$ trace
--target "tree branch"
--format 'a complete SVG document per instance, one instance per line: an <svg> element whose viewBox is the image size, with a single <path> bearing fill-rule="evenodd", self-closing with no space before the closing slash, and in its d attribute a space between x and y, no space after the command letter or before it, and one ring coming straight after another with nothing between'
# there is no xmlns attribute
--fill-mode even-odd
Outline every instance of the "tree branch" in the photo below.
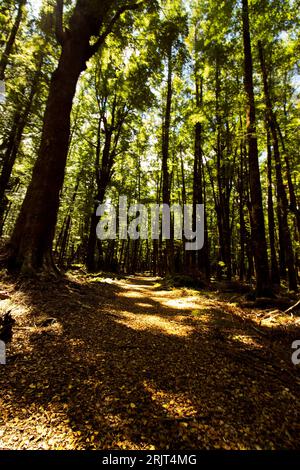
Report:
<svg viewBox="0 0 300 470"><path fill-rule="evenodd" d="M300 299L298 302L286 310L283 312L287 314L291 313L299 307L300 307Z"/></svg>
<svg viewBox="0 0 300 470"><path fill-rule="evenodd" d="M99 36L97 40L94 44L90 46L90 58L96 53L107 37L112 31L114 26L124 12L129 11L137 10L139 8L143 5L144 5L144 2L140 2L136 3L130 3L119 8L119 9L115 14L111 20L106 28L106 30Z"/></svg>
<svg viewBox="0 0 300 470"><path fill-rule="evenodd" d="M57 40L61 46L63 44L65 40L65 33L63 27L63 16L64 0L56 0L55 17L55 31Z"/></svg>

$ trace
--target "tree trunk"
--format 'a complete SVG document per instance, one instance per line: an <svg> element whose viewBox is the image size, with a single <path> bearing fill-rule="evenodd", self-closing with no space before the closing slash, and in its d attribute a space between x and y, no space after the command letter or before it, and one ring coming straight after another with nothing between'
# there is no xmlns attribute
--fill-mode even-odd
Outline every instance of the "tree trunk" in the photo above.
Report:
<svg viewBox="0 0 300 470"><path fill-rule="evenodd" d="M269 238L271 258L271 277L273 284L278 285L280 284L280 280L279 271L276 253L275 244L275 224L274 213L273 194L272 171L272 155L270 137L270 133L267 128L267 161L268 183L268 218Z"/></svg>
<svg viewBox="0 0 300 470"><path fill-rule="evenodd" d="M56 33L62 48L58 66L52 77L44 119L41 143L37 160L34 167L32 179L30 184L11 238L6 255L2 257L9 267L32 274L40 270L58 273L52 258L52 247L58 213L60 193L63 185L64 175L68 152L70 135L70 117L74 95L80 74L86 69L86 63L99 49L124 11L137 9L140 4L129 4L121 6L116 12L113 17L109 18L113 2L98 0L77 0L67 31L63 30L62 14L57 15ZM99 36L92 46L90 43L90 38ZM100 31L103 24L107 24L105 31Z"/></svg>
<svg viewBox="0 0 300 470"><path fill-rule="evenodd" d="M6 150L4 156L4 161L0 177L0 231L2 232L3 225L4 209L3 201L5 198L5 192L7 189L12 172L19 150L24 130L27 124L29 114L30 114L34 98L36 94L41 74L43 59L43 55L39 61L37 70L34 75L29 96L23 110L17 110L15 114L14 120L8 141Z"/></svg>
<svg viewBox="0 0 300 470"><path fill-rule="evenodd" d="M228 175L226 173L225 150L226 146L222 141L222 120L220 103L221 95L220 65L218 54L216 57L215 91L216 111L217 140L216 145L216 154L217 184L218 192L215 199L215 205L217 216L217 220L219 236L219 256L218 277L222 277L223 273L223 266L225 267L227 280L231 280L232 274L231 251L231 240L230 217L230 183ZM220 263L223 263L222 268Z"/></svg>
<svg viewBox="0 0 300 470"><path fill-rule="evenodd" d="M122 128L124 124L126 114L118 113L117 104L117 98L115 95L111 113L111 125L108 124L106 118L104 119L105 131L105 140L103 149L101 162L100 163L101 141L101 131L102 117L100 117L98 126L96 152L96 161L95 163L96 171L97 193L95 198L98 202L94 207L94 211L91 217L91 222L90 229L87 252L86 265L89 272L95 272L98 268L95 258L95 254L97 243L96 228L100 219L96 214L98 205L103 203L106 191L111 179L113 166L114 167L116 150L119 140ZM116 123L116 115L118 114L119 118ZM115 138L113 143L113 136L115 132ZM100 241L98 241L98 247L99 245Z"/></svg>
<svg viewBox="0 0 300 470"><path fill-rule="evenodd" d="M166 105L163 124L162 135L162 200L163 204L170 206L170 175L168 166L169 156L170 133L171 119L171 111L173 91L172 86L172 46L171 44L168 56L168 62L167 66L168 68L167 91ZM173 266L172 245L171 240L166 240L165 249L165 253L163 262L164 268L165 273L169 273L173 271Z"/></svg>
<svg viewBox="0 0 300 470"><path fill-rule="evenodd" d="M239 203L239 210L240 232L240 248L239 271L239 277L240 281L243 281L245 276L245 255L246 237L247 237L245 220L244 207L244 177L245 179L244 171L244 156L245 158L244 149L244 144L242 141L240 148L240 163L238 183Z"/></svg>
<svg viewBox="0 0 300 470"><path fill-rule="evenodd" d="M8 65L9 58L13 50L13 49L18 31L22 20L23 14L23 8L25 5L27 0L19 0L17 15L16 17L11 31L2 56L0 60L0 80L4 80L5 79L5 75L6 69Z"/></svg>
<svg viewBox="0 0 300 470"><path fill-rule="evenodd" d="M288 224L288 201L283 180L282 173L281 158L279 149L279 145L276 122L276 117L272 105L271 97L269 89L267 68L266 67L263 48L261 43L259 43L259 53L264 85L264 92L267 112L268 124L270 128L272 139L275 163L277 186L278 205L281 218L282 227L285 246L286 260L288 269L289 287L292 291L297 289L297 275L296 273L292 241Z"/></svg>
<svg viewBox="0 0 300 470"><path fill-rule="evenodd" d="M194 162L193 187L193 224L195 230L196 224L196 208L197 204L204 204L204 195L203 172L203 161L202 138L202 125L199 121L195 126L195 139ZM192 259L194 267L203 274L206 272L207 241L205 238L203 248L199 251L193 253ZM196 103L197 109L201 110L203 103L203 78L198 78L196 70ZM206 216L205 214L203 223L205 224ZM184 203L186 203L186 194ZM182 162L182 168L183 166L183 160Z"/></svg>
<svg viewBox="0 0 300 470"><path fill-rule="evenodd" d="M87 43L83 40L68 39L64 45L57 70L54 73L51 81L48 100L44 118L42 138L38 158L34 167L32 179L30 184L9 244L10 254L9 266L27 273L42 269L56 271L52 259L52 247L59 205L59 198L64 179L64 173L68 151L70 128L70 114L79 76L85 68Z"/></svg>
<svg viewBox="0 0 300 470"><path fill-rule="evenodd" d="M288 184L290 201L289 208L292 213L294 213L296 220L298 235L298 241L300 238L300 209L299 211L294 185L292 179L290 164L287 152L286 153L285 143L280 127L276 119L276 124L284 156L284 158L286 166L286 173Z"/></svg>
<svg viewBox="0 0 300 470"><path fill-rule="evenodd" d="M69 242L71 226L72 226L72 216L74 211L74 207L77 196L80 183L81 171L77 178L76 184L73 193L70 206L67 215L64 220L60 234L57 241L56 249L56 253L58 256L58 266L63 266L65 262L65 259Z"/></svg>
<svg viewBox="0 0 300 470"><path fill-rule="evenodd" d="M256 117L253 78L253 67L249 20L249 15L248 0L243 0L242 5L244 56L244 78L245 90L247 98L247 123L246 127L247 131L248 148L249 170L251 206L251 224L255 266L256 276L256 296L263 296L271 294L271 286L269 273L265 227L262 199L262 195L258 154L258 147L256 129Z"/></svg>

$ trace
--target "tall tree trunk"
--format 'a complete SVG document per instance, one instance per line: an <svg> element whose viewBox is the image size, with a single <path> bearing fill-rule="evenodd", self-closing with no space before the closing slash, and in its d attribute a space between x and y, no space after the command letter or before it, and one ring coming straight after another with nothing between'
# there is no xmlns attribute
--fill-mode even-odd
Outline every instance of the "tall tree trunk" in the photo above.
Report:
<svg viewBox="0 0 300 470"><path fill-rule="evenodd" d="M94 206L93 215L92 213L91 219L89 235L88 241L86 263L86 267L89 272L96 272L98 269L98 264L95 257L96 253L97 241L97 236L96 231L99 220L99 218L96 213L98 206L104 202L105 193L108 185L108 180L98 186L97 198L97 202ZM101 245L101 240L98 240L99 242L98 246Z"/></svg>
<svg viewBox="0 0 300 470"><path fill-rule="evenodd" d="M170 133L171 119L171 111L173 91L172 84L172 45L170 45L170 49L168 55L167 65L168 71L166 104L163 122L162 137L162 203L170 206L170 195L171 177L168 166L169 158ZM171 240L166 240L164 262L164 269L165 273L171 273L173 270L173 263L172 244ZM172 239L172 232L171 237Z"/></svg>
<svg viewBox="0 0 300 470"><path fill-rule="evenodd" d="M12 172L19 150L24 130L28 121L28 117L30 113L35 95L36 95L41 74L43 59L43 54L40 59L32 81L31 88L27 101L23 110L16 110L13 123L4 156L4 161L0 177L0 230L2 233L3 223L3 218L5 210L5 192L7 189Z"/></svg>
<svg viewBox="0 0 300 470"><path fill-rule="evenodd" d="M244 209L244 181L245 177L244 170L244 160L245 156L244 149L244 144L245 143L241 142L240 149L240 164L238 176L238 182L239 204L239 210L240 232L240 248L239 271L239 275L240 281L243 281L245 276L245 250L247 233L246 232L246 227Z"/></svg>
<svg viewBox="0 0 300 470"><path fill-rule="evenodd" d="M215 87L216 115L217 138L216 147L217 189L218 188L217 194L215 200L215 206L217 215L217 219L219 238L219 254L218 277L222 277L224 266L226 273L226 277L229 281L232 276L231 247L230 209L230 194L231 190L229 177L226 169L225 152L226 146L223 141L222 129L223 125L220 102L221 98L221 84L220 73L221 73L218 54L217 52L216 60Z"/></svg>
<svg viewBox="0 0 300 470"><path fill-rule="evenodd" d="M0 60L0 80L5 80L5 74L7 66L8 66L9 58L13 50L16 38L22 20L23 14L23 8L25 5L27 0L18 0L18 9L16 17L12 28L2 56Z"/></svg>
<svg viewBox="0 0 300 470"><path fill-rule="evenodd" d="M267 295L271 293L271 286L269 273L265 227L262 199L262 195L258 154L258 147L256 129L256 117L253 78L253 66L251 42L249 22L249 13L248 0L242 0L243 37L244 49L244 81L247 100L247 122L246 127L247 131L248 149L251 208L251 224L255 266L256 276L256 296Z"/></svg>
<svg viewBox="0 0 300 470"><path fill-rule="evenodd" d="M101 141L101 130L102 118L99 118L98 125L97 133L96 156L95 165L96 175L97 193L95 198L97 202L94 204L93 211L91 218L89 234L88 242L87 246L86 267L89 272L96 272L97 268L96 264L95 253L97 243L97 239L96 230L99 219L96 214L98 205L103 203L106 187L102 189L102 184L105 183L101 181L100 163ZM106 143L104 148L108 148L107 147L108 134L106 134ZM110 147L111 137L110 139L108 151L110 151Z"/></svg>
<svg viewBox="0 0 300 470"><path fill-rule="evenodd" d="M111 2L99 0L78 0L69 23L69 29L64 32L60 15L58 15L57 36L62 46L62 50L58 66L52 77L44 119L41 143L32 178L9 244L5 259L9 266L23 272L32 273L41 270L57 272L52 257L52 247L58 213L60 193L63 185L65 168L68 152L70 133L70 117L74 95L80 74L85 70L87 60L92 57L103 43L124 11L138 8L136 4L128 4L120 8L111 19L107 18L111 10ZM100 34L99 31L104 22L109 24L92 46L89 39Z"/></svg>
<svg viewBox="0 0 300 470"><path fill-rule="evenodd" d="M294 186L292 179L290 164L289 158L286 150L284 138L281 131L279 124L276 119L276 124L281 144L284 156L286 167L286 174L288 183L290 203L289 206L290 211L295 214L298 234L298 241L300 238L300 213L299 206L297 201L296 194Z"/></svg>
<svg viewBox="0 0 300 470"><path fill-rule="evenodd" d="M286 253L284 235L283 224L282 219L282 215L280 207L277 200L277 205L276 209L277 215L278 224L279 242L279 268L280 278L282 279L286 279L286 271L287 267L286 258Z"/></svg>
<svg viewBox="0 0 300 470"><path fill-rule="evenodd" d="M97 204L95 204L93 213L91 217L91 221L87 252L86 264L88 271L92 272L97 271L98 268L95 257L96 246L100 247L101 243L99 239L97 244L96 228L100 219L96 214L98 205L103 203L106 191L111 179L113 167L115 162L116 151L127 112L123 113L119 113L117 107L117 97L115 96L111 112L111 124L109 125L106 118L100 117L98 125L96 152L96 160L95 165L96 171L97 193L95 199L97 200ZM101 141L101 125L104 119L105 135L105 139L103 149L101 162L100 163ZM120 119L115 119L117 114ZM115 135L113 140L114 133Z"/></svg>
<svg viewBox="0 0 300 470"><path fill-rule="evenodd" d="M86 44L71 39L67 41L62 53L57 70L54 73L51 81L49 95L45 114L41 144L37 161L34 167L32 178L13 233L10 242L13 264L24 272L30 272L41 269L53 270L54 266L52 260L52 247L59 205L59 197L64 179L64 173L68 151L70 128L70 113L78 79L85 66L86 50Z"/></svg>
<svg viewBox="0 0 300 470"><path fill-rule="evenodd" d="M195 126L195 140L194 163L193 186L193 221L194 229L196 226L196 208L197 204L204 204L204 195L203 172L203 161L202 138L202 125L199 121ZM202 250L194 252L192 257L194 266L203 274L206 272L207 243L205 238ZM199 78L196 70L196 105L198 110L201 110L203 103L203 77ZM205 225L206 215L205 213L203 222ZM184 203L186 203L186 195L185 199ZM205 234L206 230L204 230Z"/></svg>
<svg viewBox="0 0 300 470"><path fill-rule="evenodd" d="M291 236L288 224L288 201L283 180L282 173L281 158L279 148L279 144L277 132L276 119L272 104L268 81L268 74L265 62L263 47L261 43L259 43L259 53L264 85L264 91L267 113L268 124L270 128L272 139L275 163L277 186L277 192L279 209L281 216L282 227L285 244L286 260L288 269L289 287L292 291L297 289L297 276L295 266L294 256Z"/></svg>
<svg viewBox="0 0 300 470"><path fill-rule="evenodd" d="M267 162L268 184L268 220L269 238L271 258L271 277L273 284L278 285L280 284L280 280L279 271L276 253L275 244L275 223L274 214L273 193L272 170L272 159L271 142L269 129L267 129Z"/></svg>

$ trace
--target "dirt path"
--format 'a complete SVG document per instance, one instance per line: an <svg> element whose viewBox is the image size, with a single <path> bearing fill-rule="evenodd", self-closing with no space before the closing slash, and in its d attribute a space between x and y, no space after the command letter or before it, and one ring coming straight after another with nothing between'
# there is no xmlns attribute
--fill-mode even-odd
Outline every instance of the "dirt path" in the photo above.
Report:
<svg viewBox="0 0 300 470"><path fill-rule="evenodd" d="M291 364L291 338L276 338L276 331L266 327L257 328L251 319L235 306L186 289L165 290L157 279L145 277L132 277L125 280L74 279L60 283L18 284L4 283L1 289L7 291L10 298L0 302L1 311L11 308L17 321L15 336L8 352L8 364L0 367L1 390L0 448L19 449L201 449L267 449L298 448L300 443L299 369Z"/></svg>

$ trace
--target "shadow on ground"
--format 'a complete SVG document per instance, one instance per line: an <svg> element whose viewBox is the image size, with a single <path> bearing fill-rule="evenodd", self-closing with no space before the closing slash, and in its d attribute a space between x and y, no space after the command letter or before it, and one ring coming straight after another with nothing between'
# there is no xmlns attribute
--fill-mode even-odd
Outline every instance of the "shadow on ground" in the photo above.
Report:
<svg viewBox="0 0 300 470"><path fill-rule="evenodd" d="M1 448L22 449L169 449L173 450L202 449L279 449L299 447L299 371L291 362L291 339L298 331L276 340L276 329L261 328L261 334L254 329L251 320L242 318L233 312L228 312L185 290L160 291L154 278L131 277L106 283L68 280L57 282L20 283L15 287L16 297L27 309L27 315L17 314L18 328L9 352L8 365L0 368L1 389L0 394L2 412L0 438Z"/></svg>

